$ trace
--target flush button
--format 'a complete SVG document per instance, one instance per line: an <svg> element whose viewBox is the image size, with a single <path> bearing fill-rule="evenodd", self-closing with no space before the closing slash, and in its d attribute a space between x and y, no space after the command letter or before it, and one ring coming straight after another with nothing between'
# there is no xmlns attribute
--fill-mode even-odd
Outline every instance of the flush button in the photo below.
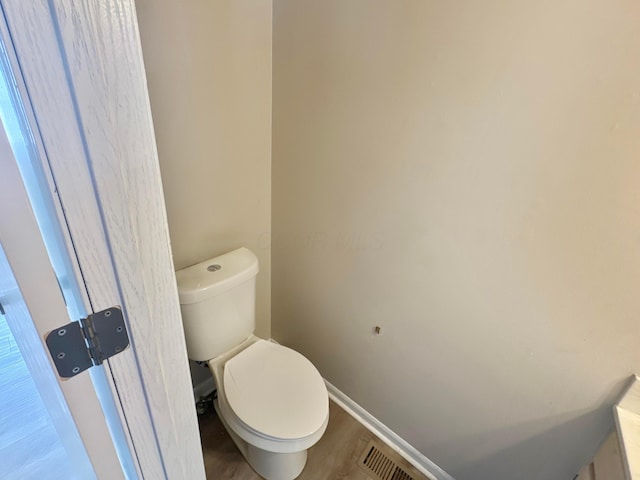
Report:
<svg viewBox="0 0 640 480"><path fill-rule="evenodd" d="M209 265L207 268L208 271L213 272L220 270L222 268L221 265L217 264L211 264L213 265Z"/></svg>

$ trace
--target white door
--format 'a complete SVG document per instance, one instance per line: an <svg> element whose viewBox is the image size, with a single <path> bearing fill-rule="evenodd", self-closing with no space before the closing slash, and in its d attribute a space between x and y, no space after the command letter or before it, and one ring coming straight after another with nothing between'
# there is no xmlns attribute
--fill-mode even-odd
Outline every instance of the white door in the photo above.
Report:
<svg viewBox="0 0 640 480"><path fill-rule="evenodd" d="M0 382L2 395L0 401L0 478L22 480L46 478L59 479L124 478L123 469L117 455L97 393L88 371L69 381L60 383L43 341L45 334L70 322L64 299L42 238L4 129L0 130L0 305ZM111 417L112 429L120 429L118 417ZM127 454L126 443L121 453Z"/></svg>
<svg viewBox="0 0 640 480"><path fill-rule="evenodd" d="M110 408L121 426L120 459L132 458L133 476L150 479L203 479L204 470L170 249L163 197L133 0L103 0L99 2L75 0L0 0L4 22L0 21L0 38L6 47L3 57L15 76L14 93L24 104L22 113L32 134L33 149L39 153L34 168L41 173L41 186L54 205L50 221L60 228L63 248L70 260L69 276L78 286L81 308L90 313L120 304L125 317L132 346L104 363L103 381L113 401ZM83 378L99 376L95 367L61 384L80 436L98 478L119 478L111 474L114 462L92 457L91 437L100 427L93 426L94 419L80 419L67 390L76 389ZM43 302L30 297L20 281L18 269L11 265L29 309ZM25 235L7 234L23 251L26 247ZM23 283L29 284L39 273L33 270ZM118 429L111 426L111 437L118 437ZM3 234L3 246L8 253L8 242ZM15 254L7 253L11 263Z"/></svg>

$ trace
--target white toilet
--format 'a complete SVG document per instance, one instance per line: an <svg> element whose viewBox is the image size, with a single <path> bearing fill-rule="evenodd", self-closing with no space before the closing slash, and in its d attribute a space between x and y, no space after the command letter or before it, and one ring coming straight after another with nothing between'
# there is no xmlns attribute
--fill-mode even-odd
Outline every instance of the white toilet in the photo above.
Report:
<svg viewBox="0 0 640 480"><path fill-rule="evenodd" d="M253 336L255 324L255 281L258 270L257 258L249 249L242 248L181 270L176 273L188 354L191 360L208 362L217 387L217 397L214 404L219 417L246 460L258 474L268 480L293 480L303 471L307 457L307 450L319 440L325 431L329 417L328 394L322 378L313 364L302 355L286 347Z"/></svg>

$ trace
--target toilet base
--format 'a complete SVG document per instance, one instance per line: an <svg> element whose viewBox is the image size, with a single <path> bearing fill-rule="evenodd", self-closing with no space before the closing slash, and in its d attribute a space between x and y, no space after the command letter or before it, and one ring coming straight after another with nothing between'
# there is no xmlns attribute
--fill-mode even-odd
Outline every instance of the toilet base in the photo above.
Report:
<svg viewBox="0 0 640 480"><path fill-rule="evenodd" d="M251 467L262 477L266 480L293 480L298 477L304 468L307 458L307 449L300 452L286 453L278 453L265 450L249 444L238 436L229 426L220 411L217 398L214 402L215 409L221 422L244 457Z"/></svg>

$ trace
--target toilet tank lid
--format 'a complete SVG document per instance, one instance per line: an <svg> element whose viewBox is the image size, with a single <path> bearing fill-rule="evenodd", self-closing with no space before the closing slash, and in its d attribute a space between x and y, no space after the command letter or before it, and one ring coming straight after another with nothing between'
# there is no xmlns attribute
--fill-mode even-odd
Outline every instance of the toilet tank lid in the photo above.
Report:
<svg viewBox="0 0 640 480"><path fill-rule="evenodd" d="M198 302L219 294L246 281L258 273L258 260L254 253L244 247L235 250L177 271L176 275L180 304L189 304Z"/></svg>

